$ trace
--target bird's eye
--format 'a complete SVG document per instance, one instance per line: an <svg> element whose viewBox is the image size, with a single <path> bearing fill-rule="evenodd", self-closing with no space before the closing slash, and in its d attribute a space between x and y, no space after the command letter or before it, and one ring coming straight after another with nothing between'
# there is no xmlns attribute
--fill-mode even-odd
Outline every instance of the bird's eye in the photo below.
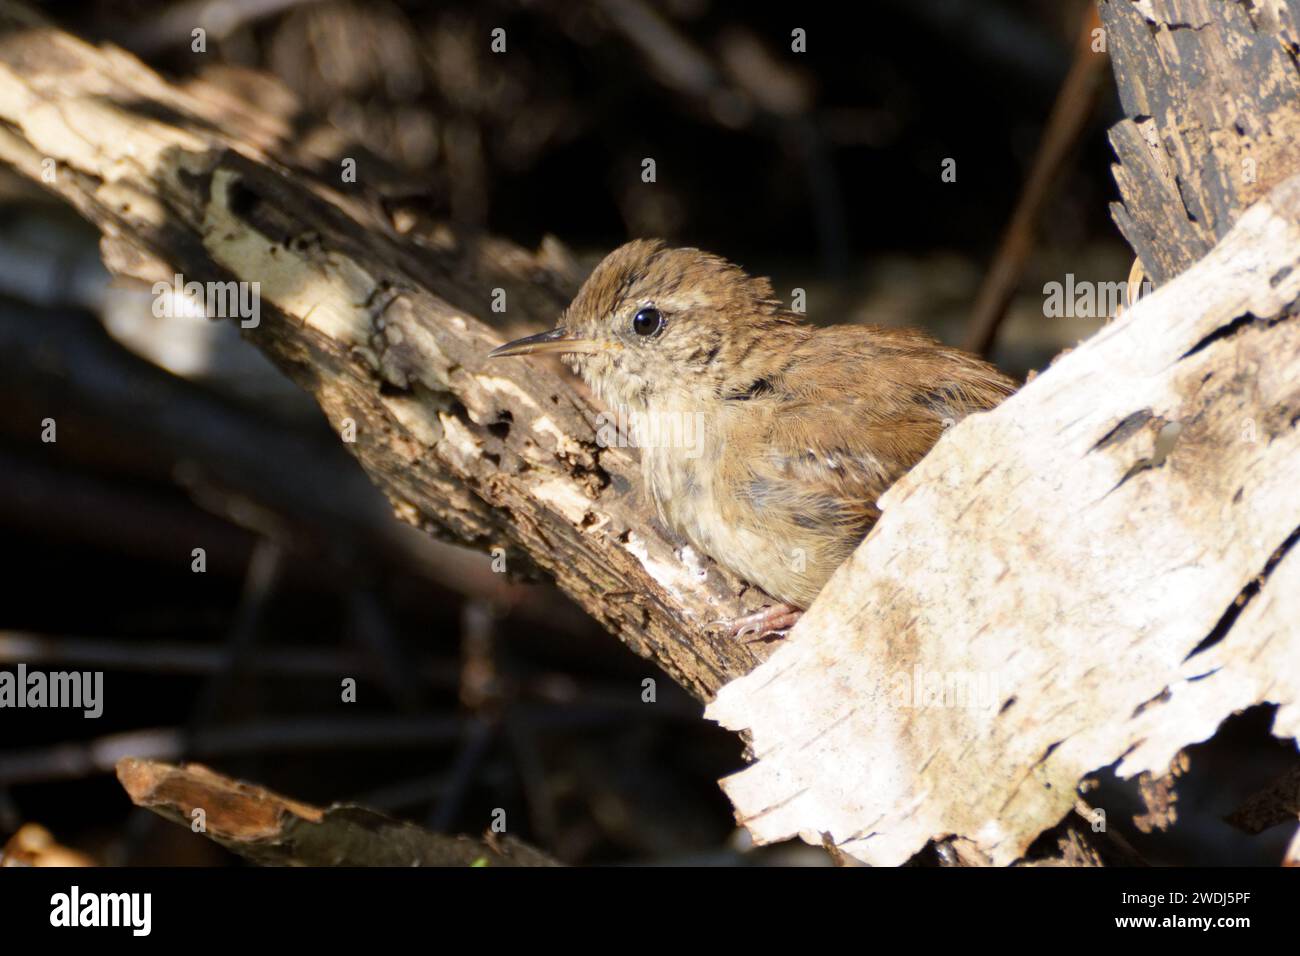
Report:
<svg viewBox="0 0 1300 956"><path fill-rule="evenodd" d="M647 307L639 310L635 315L632 322L633 329L636 334L642 336L650 336L659 331L663 325L663 317L659 310L652 307Z"/></svg>

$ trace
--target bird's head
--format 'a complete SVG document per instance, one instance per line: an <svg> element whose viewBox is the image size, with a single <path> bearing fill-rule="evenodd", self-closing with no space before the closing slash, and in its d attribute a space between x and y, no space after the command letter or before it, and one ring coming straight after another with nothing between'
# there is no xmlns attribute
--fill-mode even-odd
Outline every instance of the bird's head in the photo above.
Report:
<svg viewBox="0 0 1300 956"><path fill-rule="evenodd" d="M752 277L723 258L692 248L670 248L658 240L634 240L611 252L592 272L553 330L517 340L493 350L492 357L558 352L607 404L642 411L742 394L778 362L802 327L777 301L768 279Z"/></svg>

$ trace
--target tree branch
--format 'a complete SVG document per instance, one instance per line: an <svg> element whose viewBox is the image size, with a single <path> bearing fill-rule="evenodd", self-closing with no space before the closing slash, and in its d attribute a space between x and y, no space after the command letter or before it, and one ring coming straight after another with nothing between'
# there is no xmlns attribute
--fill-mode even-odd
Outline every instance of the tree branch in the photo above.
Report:
<svg viewBox="0 0 1300 956"><path fill-rule="evenodd" d="M547 260L491 238L403 233L353 185L333 185L278 164L266 154L280 143L264 125L240 128L247 112L170 85L129 55L111 46L94 47L40 22L24 5L0 2L0 158L64 198L104 232L103 253L111 270L151 282L259 282L261 321L243 334L314 397L338 432L355 423L356 440L347 446L403 519L430 532L486 550L502 547L511 571L545 574L635 651L654 660L700 699L753 666L765 655L761 645L741 645L708 624L756 605L759 593L742 603L743 584L672 540L649 518L634 452L597 443L595 410L559 365L486 363L485 355L505 338L485 322L496 289L505 289L511 327L552 325L574 282Z"/></svg>
<svg viewBox="0 0 1300 956"><path fill-rule="evenodd" d="M183 826L194 827L201 821L200 833L245 858L263 865L321 866L557 866L553 859L510 836L475 838L437 834L360 807L343 805L319 808L219 774L197 763L180 766L126 757L117 764L117 777L134 803Z"/></svg>

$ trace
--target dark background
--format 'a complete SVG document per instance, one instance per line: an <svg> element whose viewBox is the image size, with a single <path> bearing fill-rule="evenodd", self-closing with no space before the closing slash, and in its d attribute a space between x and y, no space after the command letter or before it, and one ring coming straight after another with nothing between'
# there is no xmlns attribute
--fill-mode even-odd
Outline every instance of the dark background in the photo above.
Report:
<svg viewBox="0 0 1300 956"><path fill-rule="evenodd" d="M0 614L0 665L106 670L106 712L99 721L57 711L0 713L0 839L30 820L103 863L237 863L212 843L130 807L110 768L125 753L195 760L313 803L352 800L449 832L479 833L505 808L511 832L570 862L825 863L823 852L800 844L749 853L715 781L742 766L739 741L699 719L700 707L543 583L504 582L483 556L426 541L393 519L314 409L226 325L199 330L150 324L148 291L109 281L98 263L95 234L35 187L0 169L0 530L7 558ZM713 250L771 277L780 295L805 287L812 321L924 325L955 343L1012 210L1068 66L1087 4L1057 0L890 0L861 4L547 1L527 3L225 3L231 26L209 28L207 53L189 49L199 3L46 3L47 14L82 37L121 44L171 79L240 91L253 71L273 74L294 96L258 102L290 123L295 144L323 170L356 156L365 200L534 247L550 235L588 264L630 236L656 236ZM1119 116L1108 73L1083 139L1060 175L993 358L1019 377L1090 333L1097 321L1043 318L1042 285L1065 275L1122 281L1132 260L1107 214L1114 193L1105 128ZM1200 859L1177 838L1149 851L1156 863L1267 860L1282 837L1249 843L1217 819L1234 805L1208 754L1205 786L1187 788L1183 826L1199 826ZM310 472L330 507L311 508L275 492L260 469ZM1251 712L1229 727L1230 746L1269 749L1266 712ZM339 680L358 678L359 703L340 704ZM206 574L189 570L196 540L209 552ZM39 442L42 418L58 420L57 445ZM807 54L790 53L791 28L807 29ZM506 29L507 54L490 53L490 30ZM639 180L644 156L658 162L654 188ZM658 703L641 703L643 678L657 679ZM944 158L957 160L956 183L940 180Z"/></svg>

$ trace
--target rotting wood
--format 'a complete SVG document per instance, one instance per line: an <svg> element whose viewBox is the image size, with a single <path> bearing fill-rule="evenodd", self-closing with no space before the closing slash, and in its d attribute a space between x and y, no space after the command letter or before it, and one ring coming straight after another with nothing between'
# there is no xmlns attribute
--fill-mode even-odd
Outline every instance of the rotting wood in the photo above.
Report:
<svg viewBox="0 0 1300 956"><path fill-rule="evenodd" d="M278 795L259 786L227 778L199 764L177 765L126 757L117 764L117 777L135 804L200 833L252 862L264 865L325 866L556 866L554 859L508 835L477 838L437 834L356 806L341 805L321 808Z"/></svg>
<svg viewBox="0 0 1300 956"><path fill-rule="evenodd" d="M1144 264L1146 275L1159 286L1205 255L1247 208L1300 168L1300 1L1272 0L1259 3L1210 3L1200 0L1100 0L1100 11L1126 117L1113 128L1110 137L1118 159L1113 171L1123 202L1111 205L1115 221Z"/></svg>
<svg viewBox="0 0 1300 956"><path fill-rule="evenodd" d="M363 197L276 164L269 156L276 126L258 123L243 137L243 110L176 88L118 48L90 45L42 22L25 5L0 2L0 159L60 195L100 228L108 267L146 281L259 282L261 322L243 334L315 398L337 431L354 421L357 440L347 446L404 521L486 551L499 548L512 572L547 575L606 627L702 699L764 658L766 646L734 642L712 622L751 610L763 597L658 529L641 497L635 451L597 443L597 411L557 363L487 363L486 354L506 337L487 323L495 289L506 289L510 328L551 326L575 284L547 247L535 255L490 237L405 234Z"/></svg>
<svg viewBox="0 0 1300 956"><path fill-rule="evenodd" d="M1117 775L1164 774L1182 747L1209 738L1225 717L1259 702L1278 704L1273 734L1294 738L1300 731L1300 552L1293 546L1300 529L1300 324L1290 311L1300 293L1300 174L1253 207L1207 257L1058 361L996 410L969 418L947 433L931 454L882 497L883 517L770 660L721 691L707 714L729 728L751 732L757 763L723 782L741 820L760 843L797 835L819 845L828 832L842 850L872 864L901 864L932 839L960 835L977 859L1008 865L1069 811L1082 778L1114 763Z"/></svg>

